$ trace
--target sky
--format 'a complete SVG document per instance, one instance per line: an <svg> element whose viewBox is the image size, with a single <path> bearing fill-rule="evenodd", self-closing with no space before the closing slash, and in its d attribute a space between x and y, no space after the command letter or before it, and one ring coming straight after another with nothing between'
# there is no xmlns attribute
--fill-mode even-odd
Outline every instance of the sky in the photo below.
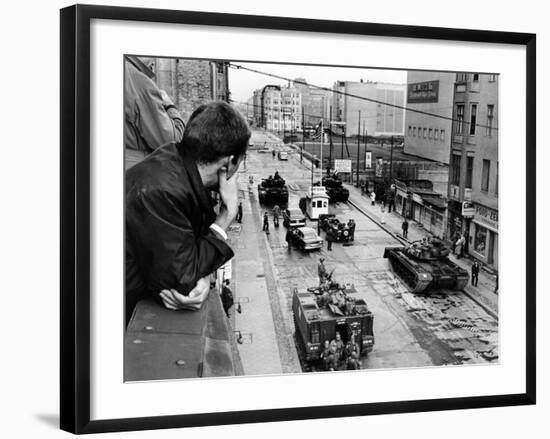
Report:
<svg viewBox="0 0 550 439"><path fill-rule="evenodd" d="M303 78L310 84L332 88L333 84L338 80L343 81L360 81L360 79L373 81L406 84L407 70L390 70L342 67L332 67L301 65L233 62L234 64L277 75L294 79ZM239 102L245 102L252 96L255 89L259 89L268 84L279 85L288 85L285 81L240 69L229 68L229 86L232 100Z"/></svg>

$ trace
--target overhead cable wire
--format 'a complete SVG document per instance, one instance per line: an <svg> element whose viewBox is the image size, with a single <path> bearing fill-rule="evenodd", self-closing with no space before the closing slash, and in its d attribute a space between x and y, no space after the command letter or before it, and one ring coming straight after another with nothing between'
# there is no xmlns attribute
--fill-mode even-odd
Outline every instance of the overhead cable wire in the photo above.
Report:
<svg viewBox="0 0 550 439"><path fill-rule="evenodd" d="M461 120L446 116L408 107L404 105L393 104L375 99L369 98L338 90L309 83L298 79L294 79L275 74L262 71L230 62L228 63L229 67L236 69L240 69L248 71L273 78L311 87L317 89L322 90L341 95L378 104L416 113L432 117L468 125L472 125L472 123L465 120ZM481 128L485 128L498 131L498 128L486 125L475 123L474 125Z"/></svg>

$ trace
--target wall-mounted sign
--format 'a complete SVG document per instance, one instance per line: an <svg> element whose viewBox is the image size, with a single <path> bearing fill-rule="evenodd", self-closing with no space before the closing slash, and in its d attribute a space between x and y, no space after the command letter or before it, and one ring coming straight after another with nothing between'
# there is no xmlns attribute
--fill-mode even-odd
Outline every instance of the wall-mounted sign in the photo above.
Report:
<svg viewBox="0 0 550 439"><path fill-rule="evenodd" d="M438 102L439 80L435 80L433 81L427 81L418 83L414 83L408 84L407 103L423 103Z"/></svg>
<svg viewBox="0 0 550 439"><path fill-rule="evenodd" d="M481 205L475 204L474 221L482 225L484 225L498 232L498 211Z"/></svg>
<svg viewBox="0 0 550 439"><path fill-rule="evenodd" d="M347 159L335 159L334 166L334 168L335 172L350 173L352 165L351 160Z"/></svg>
<svg viewBox="0 0 550 439"><path fill-rule="evenodd" d="M474 216L475 210L473 203L466 201L462 203L462 212L461 212L463 217L468 217L470 218Z"/></svg>

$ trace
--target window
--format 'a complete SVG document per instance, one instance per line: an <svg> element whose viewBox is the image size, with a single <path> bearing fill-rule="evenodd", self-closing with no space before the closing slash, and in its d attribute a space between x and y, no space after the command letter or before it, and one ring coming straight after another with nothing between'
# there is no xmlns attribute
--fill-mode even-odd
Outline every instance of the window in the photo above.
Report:
<svg viewBox="0 0 550 439"><path fill-rule="evenodd" d="M464 104L457 104L456 111L456 118L455 133L458 134L463 134L464 113Z"/></svg>
<svg viewBox="0 0 550 439"><path fill-rule="evenodd" d="M476 131L476 126L477 108L477 104L471 104L470 111L470 125L469 134L471 135L475 135Z"/></svg>
<svg viewBox="0 0 550 439"><path fill-rule="evenodd" d="M440 133L440 140L443 141L445 140L445 130L441 130Z"/></svg>
<svg viewBox="0 0 550 439"><path fill-rule="evenodd" d="M488 136L492 136L493 123L494 117L494 105L487 105L487 114L486 135Z"/></svg>
<svg viewBox="0 0 550 439"><path fill-rule="evenodd" d="M472 81L474 82L478 82L479 80L479 75L478 73L474 73L473 76Z"/></svg>
<svg viewBox="0 0 550 439"><path fill-rule="evenodd" d="M450 178L452 186L453 185L458 186L460 183L460 167L461 155L457 154L452 154L451 157L450 169L451 173Z"/></svg>
<svg viewBox="0 0 550 439"><path fill-rule="evenodd" d="M428 138L431 139L433 138L433 130L431 127L428 132Z"/></svg>
<svg viewBox="0 0 550 439"><path fill-rule="evenodd" d="M497 80L497 76L496 74L492 74L490 75L489 76L489 82L495 82Z"/></svg>
<svg viewBox="0 0 550 439"><path fill-rule="evenodd" d="M467 73L463 73L463 72L461 73L457 73L457 82L465 82L467 79Z"/></svg>
<svg viewBox="0 0 550 439"><path fill-rule="evenodd" d="M482 176L481 186L481 190L488 193L489 187L490 165L490 161L486 159L483 159Z"/></svg>
<svg viewBox="0 0 550 439"><path fill-rule="evenodd" d="M426 138L427 134L427 128L423 128L423 138Z"/></svg>
<svg viewBox="0 0 550 439"><path fill-rule="evenodd" d="M472 187L473 169L474 157L467 157L466 168L466 176L465 187L471 189Z"/></svg>
<svg viewBox="0 0 550 439"><path fill-rule="evenodd" d="M434 129L434 140L439 140L439 131L438 129Z"/></svg>
<svg viewBox="0 0 550 439"><path fill-rule="evenodd" d="M474 249L477 253L479 253L485 255L487 238L487 229L475 223Z"/></svg>
<svg viewBox="0 0 550 439"><path fill-rule="evenodd" d="M408 135L411 136L412 134L412 126L409 126L408 129Z"/></svg>
<svg viewBox="0 0 550 439"><path fill-rule="evenodd" d="M417 128L415 127L413 127L413 137L417 136L416 135L416 132Z"/></svg>

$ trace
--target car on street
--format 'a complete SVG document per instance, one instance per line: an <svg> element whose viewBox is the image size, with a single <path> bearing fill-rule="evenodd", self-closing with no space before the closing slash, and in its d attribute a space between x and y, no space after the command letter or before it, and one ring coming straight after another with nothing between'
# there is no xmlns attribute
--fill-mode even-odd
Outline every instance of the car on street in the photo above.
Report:
<svg viewBox="0 0 550 439"><path fill-rule="evenodd" d="M319 228L327 232L332 229L333 234L335 242L349 242L351 238L351 234L349 226L344 222L340 221L334 214L324 214L319 216Z"/></svg>
<svg viewBox="0 0 550 439"><path fill-rule="evenodd" d="M323 241L319 236L313 228L307 227L300 227L290 230L291 243L295 246L302 250L307 251L322 249Z"/></svg>
<svg viewBox="0 0 550 439"><path fill-rule="evenodd" d="M287 161L288 159L288 152L284 151L279 151L278 154L278 159L282 161Z"/></svg>
<svg viewBox="0 0 550 439"><path fill-rule="evenodd" d="M302 211L299 209L291 208L293 209L287 209L283 210L283 225L288 228L302 227L306 225L306 219Z"/></svg>

